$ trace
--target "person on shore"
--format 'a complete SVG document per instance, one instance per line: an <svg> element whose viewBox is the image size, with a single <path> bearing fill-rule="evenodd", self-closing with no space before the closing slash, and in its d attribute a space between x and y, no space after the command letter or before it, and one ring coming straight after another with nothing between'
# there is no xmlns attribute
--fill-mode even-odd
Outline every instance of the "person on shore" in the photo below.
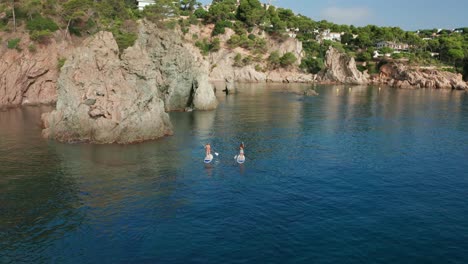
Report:
<svg viewBox="0 0 468 264"><path fill-rule="evenodd" d="M211 146L208 142L205 146L206 153L206 157L209 157L211 154Z"/></svg>
<svg viewBox="0 0 468 264"><path fill-rule="evenodd" d="M239 156L243 158L244 156L244 150L245 146L243 142L240 144L240 149Z"/></svg>

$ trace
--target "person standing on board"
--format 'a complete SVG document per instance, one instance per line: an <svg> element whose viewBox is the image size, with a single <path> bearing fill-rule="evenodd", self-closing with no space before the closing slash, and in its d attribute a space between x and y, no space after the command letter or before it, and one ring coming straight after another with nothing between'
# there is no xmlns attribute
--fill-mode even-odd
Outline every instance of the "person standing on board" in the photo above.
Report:
<svg viewBox="0 0 468 264"><path fill-rule="evenodd" d="M240 150L239 155L242 159L244 156L244 150L245 146L243 142L240 144Z"/></svg>
<svg viewBox="0 0 468 264"><path fill-rule="evenodd" d="M211 147L209 143L208 142L205 146L206 153L206 157L209 157L211 154Z"/></svg>

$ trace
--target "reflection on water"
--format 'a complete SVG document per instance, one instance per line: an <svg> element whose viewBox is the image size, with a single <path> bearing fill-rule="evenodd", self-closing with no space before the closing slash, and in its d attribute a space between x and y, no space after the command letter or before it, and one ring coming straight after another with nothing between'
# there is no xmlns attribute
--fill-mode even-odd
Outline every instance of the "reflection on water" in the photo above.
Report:
<svg viewBox="0 0 468 264"><path fill-rule="evenodd" d="M239 93L226 96L219 92L220 107L214 112L170 113L176 135L141 144L97 146L84 144L67 145L45 140L40 137L40 114L50 108L28 107L0 112L0 263L74 263L78 262L141 263L224 263L239 262L295 263L326 262L366 262L370 259L383 263L406 262L439 262L466 263L468 259L462 250L468 247L468 208L465 204L468 182L464 160L468 159L468 102L466 93L442 90L398 90L366 86L321 86L274 84L245 84L238 87ZM204 146L208 141L219 154L210 164L203 164ZM246 143L246 163L240 166L234 159L240 142ZM304 98L299 91L315 88L320 96Z"/></svg>

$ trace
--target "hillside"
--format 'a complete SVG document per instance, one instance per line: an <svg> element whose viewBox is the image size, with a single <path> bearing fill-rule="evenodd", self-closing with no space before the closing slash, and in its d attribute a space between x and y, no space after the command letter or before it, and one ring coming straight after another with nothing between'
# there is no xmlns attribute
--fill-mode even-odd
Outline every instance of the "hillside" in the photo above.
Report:
<svg viewBox="0 0 468 264"><path fill-rule="evenodd" d="M397 27L380 27L372 25L361 27L349 25L339 25L326 21L317 21L299 14L294 14L291 10L262 4L257 0L242 0L238 6L236 0L216 0L207 8L192 0L169 1L165 0L156 1L155 5L147 6L144 11L139 11L135 0L106 0L102 1L80 0L61 1L55 0L19 0L0 4L0 30L12 32L22 27L29 33L32 40L39 43L46 43L55 31L61 31L64 37L92 35L101 30L113 32L121 51L135 43L137 34L136 20L145 18L166 27L173 28L178 23L186 33L190 25L214 25L212 33L200 40L199 46L203 54L218 49L217 36L224 33L228 27L236 33L229 41L230 48L240 47L252 51L251 57L236 64L245 64L256 59L256 55L265 53L265 37L258 38L255 33L261 31L263 35L280 42L290 38L298 39L303 43L304 53L299 66L305 72L316 73L323 69L326 49L331 46L349 54L362 64L359 70L367 70L371 73L377 73L379 69L374 62L375 58L401 60L420 65L437 65L447 70L461 72L468 78L468 28L460 28L456 30L421 30L417 32L405 31ZM271 67L285 67L294 64L294 58L289 55L280 62L276 53L271 55ZM9 42L8 46L14 48L16 39L3 39L2 42Z"/></svg>

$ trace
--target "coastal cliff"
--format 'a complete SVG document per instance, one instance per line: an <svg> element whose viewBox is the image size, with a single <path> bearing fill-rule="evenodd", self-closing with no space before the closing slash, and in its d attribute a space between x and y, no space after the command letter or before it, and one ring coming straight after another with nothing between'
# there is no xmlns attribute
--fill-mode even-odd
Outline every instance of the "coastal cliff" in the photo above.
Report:
<svg viewBox="0 0 468 264"><path fill-rule="evenodd" d="M302 72L298 67L304 55L302 42L294 38L287 38L283 40L276 40L270 37L264 32L257 29L252 31L252 35L259 39L265 40L265 46L262 54L257 54L242 47L231 47L228 43L231 38L235 33L232 29L226 28L224 34L216 36L220 41L220 45L219 50L211 52L202 58L209 64L209 80L213 82L227 81L228 82L250 82L254 83L267 82L278 82L293 83L297 82L306 83L314 81L314 75ZM273 52L278 52L279 56L289 53L294 55L296 60L291 67L281 68L268 68L268 56ZM197 36L197 40L203 38L207 39L212 37L214 25L201 26L192 25L185 37L186 41L195 45L196 41L190 37ZM254 58L252 62L245 65L239 65L236 61L236 56L249 59Z"/></svg>
<svg viewBox="0 0 468 264"><path fill-rule="evenodd" d="M196 57L192 47L183 42L180 34L158 28L148 22L142 21L139 26L139 34L136 43L120 54L115 39L110 32L101 32L86 40L81 47L74 51L63 67L57 85L58 97L56 111L42 116L45 128L43 132L44 137L66 142L117 143L130 143L153 139L174 133L167 111L182 111L187 107L199 110L211 110L217 107L217 102L212 85L208 82L207 63Z"/></svg>

